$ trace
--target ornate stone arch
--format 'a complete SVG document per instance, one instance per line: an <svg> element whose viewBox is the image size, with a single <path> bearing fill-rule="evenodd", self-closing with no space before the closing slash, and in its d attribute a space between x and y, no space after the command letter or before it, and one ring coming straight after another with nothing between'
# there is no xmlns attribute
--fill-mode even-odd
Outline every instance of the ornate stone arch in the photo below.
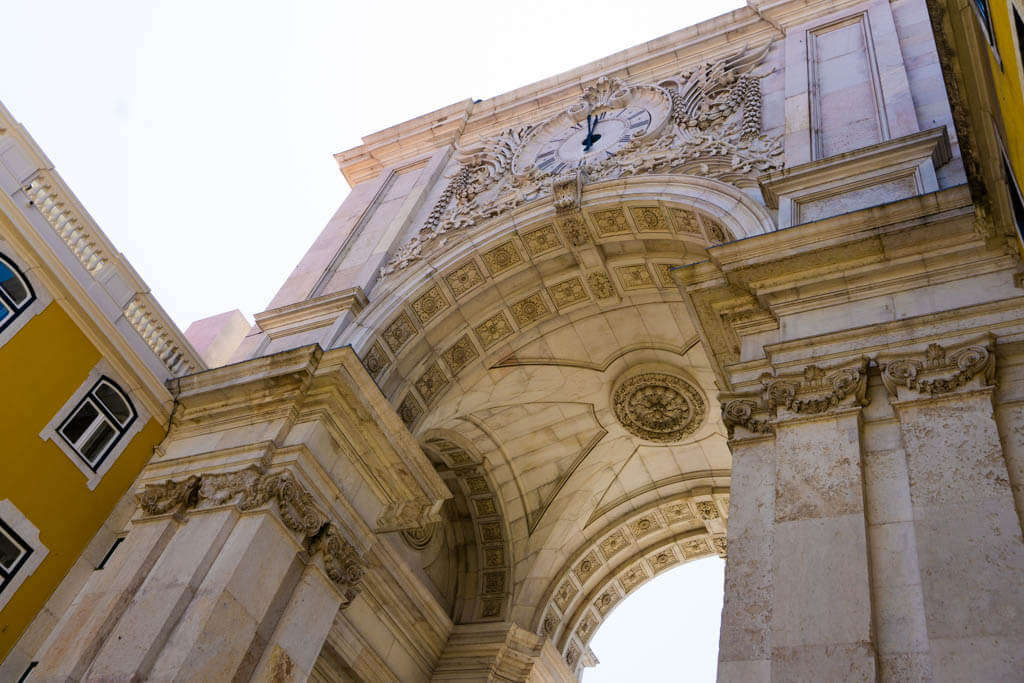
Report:
<svg viewBox="0 0 1024 683"><path fill-rule="evenodd" d="M377 284L370 304L360 313L358 331L350 340L376 380L414 431L438 395L452 386L451 380L473 361L493 366L503 359L494 357L496 346L553 314L591 304L602 307L655 290L676 292L670 269L706 259L705 246L774 230L774 224L766 209L738 188L716 180L694 176L639 176L594 183L583 188L579 212L558 212L550 196L486 222L455 243ZM598 264L588 263L589 251L611 254ZM518 299L505 293L517 289L533 293Z"/></svg>
<svg viewBox="0 0 1024 683"><path fill-rule="evenodd" d="M455 496L455 504L468 514L468 532L463 534L467 547L463 565L459 571L453 617L457 624L507 619L512 594L510 575L513 562L508 529L502 504L482 459L473 447L460 435L440 430L433 430L424 436L423 448L435 463L442 463L447 470L441 474ZM415 547L415 538L406 540Z"/></svg>
<svg viewBox="0 0 1024 683"><path fill-rule="evenodd" d="M560 568L549 583L545 598L535 612L531 626L540 635L551 638L568 664L578 675L589 650L588 643L604 619L632 592L662 572L686 562L715 554L724 557L726 553L726 529L729 493L727 488L697 487L620 516L580 546Z"/></svg>

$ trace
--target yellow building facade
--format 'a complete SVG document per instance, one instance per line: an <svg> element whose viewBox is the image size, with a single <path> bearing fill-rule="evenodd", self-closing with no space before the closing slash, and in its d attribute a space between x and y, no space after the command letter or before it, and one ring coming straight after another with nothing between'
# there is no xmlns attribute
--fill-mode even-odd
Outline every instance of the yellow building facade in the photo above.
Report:
<svg viewBox="0 0 1024 683"><path fill-rule="evenodd" d="M89 574L100 569L119 542L118 533L132 509L126 493L165 435L172 403L165 381L202 368L204 364L149 293L147 288L89 217L29 135L0 104L0 375L5 397L0 423L0 661L4 661L1 680L17 680L32 664L29 656L42 632L58 618Z"/></svg>
<svg viewBox="0 0 1024 683"><path fill-rule="evenodd" d="M1011 168L1017 191L1020 196L1024 174L1024 43L1024 3L1019 0L976 0L977 16L986 36L990 36L988 57L1001 115L1002 133L1002 142L1005 147L1004 153Z"/></svg>

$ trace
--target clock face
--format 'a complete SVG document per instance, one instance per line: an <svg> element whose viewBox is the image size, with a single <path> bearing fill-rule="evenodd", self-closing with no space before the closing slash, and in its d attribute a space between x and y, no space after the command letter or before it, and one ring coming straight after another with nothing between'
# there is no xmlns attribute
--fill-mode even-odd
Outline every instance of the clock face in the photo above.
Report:
<svg viewBox="0 0 1024 683"><path fill-rule="evenodd" d="M606 110L592 116L589 122L585 120L569 125L551 137L547 137L538 148L532 162L541 171L557 174L589 162L604 161L636 137L641 137L646 134L652 121L652 113L641 107L628 107L620 109Z"/></svg>
<svg viewBox="0 0 1024 683"><path fill-rule="evenodd" d="M565 112L549 120L532 133L515 156L513 167L515 174L522 174L533 168L543 173L559 174L580 166L605 161L632 141L656 134L668 118L669 104L667 93L663 96L660 87L632 88L628 102L616 105L595 107L589 115L578 110Z"/></svg>

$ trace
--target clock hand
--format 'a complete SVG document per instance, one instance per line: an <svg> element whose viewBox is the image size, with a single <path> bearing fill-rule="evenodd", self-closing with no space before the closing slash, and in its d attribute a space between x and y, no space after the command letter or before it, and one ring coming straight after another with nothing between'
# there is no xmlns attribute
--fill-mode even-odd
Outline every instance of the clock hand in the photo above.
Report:
<svg viewBox="0 0 1024 683"><path fill-rule="evenodd" d="M598 121L595 117L594 119L591 114L587 114L587 135L583 142L584 152L589 152L594 142L600 139L601 135L596 133L596 129Z"/></svg>

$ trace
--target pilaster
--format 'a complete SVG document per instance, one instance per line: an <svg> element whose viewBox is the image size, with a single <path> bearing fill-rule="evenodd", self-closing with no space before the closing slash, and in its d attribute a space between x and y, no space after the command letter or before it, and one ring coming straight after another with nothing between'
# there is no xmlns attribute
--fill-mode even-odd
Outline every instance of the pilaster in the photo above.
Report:
<svg viewBox="0 0 1024 683"><path fill-rule="evenodd" d="M719 680L875 680L875 660L860 431L862 407L867 403L867 358L857 358L827 368L808 364L801 374L763 374L761 393L721 396L724 420L730 430L734 460L726 574L726 596L720 647Z"/></svg>
<svg viewBox="0 0 1024 683"><path fill-rule="evenodd" d="M1003 680L1017 676L1024 666L1024 596L1009 587L1024 585L1024 542L1010 484L1010 479L993 409L996 372L995 337L989 335L950 346L933 342L925 348L881 355L876 359L898 420L906 458L915 539L932 672L938 680Z"/></svg>

